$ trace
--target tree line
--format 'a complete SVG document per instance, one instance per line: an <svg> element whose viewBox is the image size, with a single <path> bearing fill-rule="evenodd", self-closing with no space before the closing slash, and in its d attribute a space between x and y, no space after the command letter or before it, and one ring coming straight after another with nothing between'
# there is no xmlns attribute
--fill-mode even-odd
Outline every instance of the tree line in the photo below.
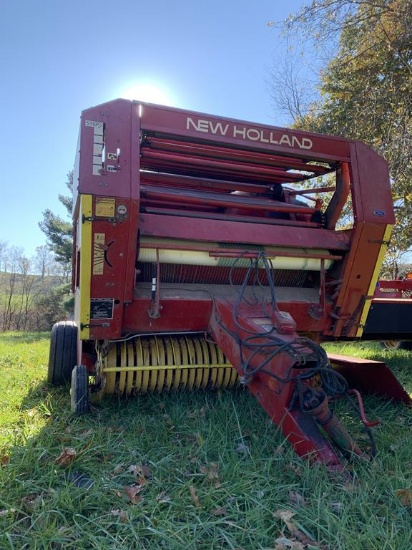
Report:
<svg viewBox="0 0 412 550"><path fill-rule="evenodd" d="M59 200L67 210L67 221L47 210L43 211L43 220L38 224L47 237L47 244L36 248L36 255L32 258L27 258L21 248L10 246L4 241L0 241L0 331L48 331L56 321L68 318L72 315L73 304L70 292L71 280L72 226L70 219L72 202L71 196L59 195ZM67 177L66 185L71 192L73 179L73 175L70 171Z"/></svg>
<svg viewBox="0 0 412 550"><path fill-rule="evenodd" d="M35 258L27 258L21 249L16 247L10 247L4 242L0 242L0 331L28 331L49 330L57 318L66 318L69 313L65 308L65 301L69 299L69 274L67 268L56 262L53 254L46 245L37 248Z"/></svg>

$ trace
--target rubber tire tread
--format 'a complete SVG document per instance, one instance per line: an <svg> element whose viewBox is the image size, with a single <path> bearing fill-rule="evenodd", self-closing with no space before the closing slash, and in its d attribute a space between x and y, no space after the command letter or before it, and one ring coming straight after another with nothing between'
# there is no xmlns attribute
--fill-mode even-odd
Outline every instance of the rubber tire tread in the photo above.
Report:
<svg viewBox="0 0 412 550"><path fill-rule="evenodd" d="M89 396L88 379L88 372L85 365L76 365L73 369L71 375L71 410L74 415L82 415L88 413L90 410Z"/></svg>
<svg viewBox="0 0 412 550"><path fill-rule="evenodd" d="M54 324L51 334L48 367L48 382L54 386L61 386L70 383L72 370L77 361L77 339L78 329L76 324L72 321L63 321Z"/></svg>

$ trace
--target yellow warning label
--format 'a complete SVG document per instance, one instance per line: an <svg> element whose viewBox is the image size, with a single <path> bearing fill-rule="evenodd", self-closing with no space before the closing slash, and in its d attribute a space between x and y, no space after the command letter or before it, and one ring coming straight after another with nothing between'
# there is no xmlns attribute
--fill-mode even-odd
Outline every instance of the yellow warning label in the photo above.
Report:
<svg viewBox="0 0 412 550"><path fill-rule="evenodd" d="M95 213L96 217L105 217L114 218L115 214L115 198L99 197L96 200L95 209Z"/></svg>
<svg viewBox="0 0 412 550"><path fill-rule="evenodd" d="M105 241L105 233L95 233L93 241L93 269L92 271L93 275L102 275L104 270L104 263Z"/></svg>

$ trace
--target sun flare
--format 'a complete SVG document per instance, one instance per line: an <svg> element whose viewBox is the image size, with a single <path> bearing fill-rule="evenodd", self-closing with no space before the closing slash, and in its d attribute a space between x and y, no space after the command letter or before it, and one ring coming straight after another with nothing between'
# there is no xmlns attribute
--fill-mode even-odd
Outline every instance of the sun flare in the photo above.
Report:
<svg viewBox="0 0 412 550"><path fill-rule="evenodd" d="M119 96L124 99L135 100L157 104L172 106L175 104L175 100L168 90L164 87L150 83L136 83L127 87L120 92Z"/></svg>

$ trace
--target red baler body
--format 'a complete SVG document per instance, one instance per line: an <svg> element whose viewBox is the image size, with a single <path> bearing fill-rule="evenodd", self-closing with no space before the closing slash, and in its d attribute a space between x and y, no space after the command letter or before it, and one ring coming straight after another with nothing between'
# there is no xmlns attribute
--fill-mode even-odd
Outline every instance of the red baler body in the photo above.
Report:
<svg viewBox="0 0 412 550"><path fill-rule="evenodd" d="M78 362L88 365L91 374L95 373L101 346L143 335L204 333L217 345L300 454L313 454L328 464L340 464L335 452L314 426L321 421L305 365L320 361L310 342L361 337L394 218L388 170L383 158L359 142L124 100L116 100L82 112L79 144L74 181L74 215L75 233L73 283L80 340ZM272 346L284 346L286 351L270 355ZM352 442L345 448L359 454ZM130 378L129 389L136 383Z"/></svg>

